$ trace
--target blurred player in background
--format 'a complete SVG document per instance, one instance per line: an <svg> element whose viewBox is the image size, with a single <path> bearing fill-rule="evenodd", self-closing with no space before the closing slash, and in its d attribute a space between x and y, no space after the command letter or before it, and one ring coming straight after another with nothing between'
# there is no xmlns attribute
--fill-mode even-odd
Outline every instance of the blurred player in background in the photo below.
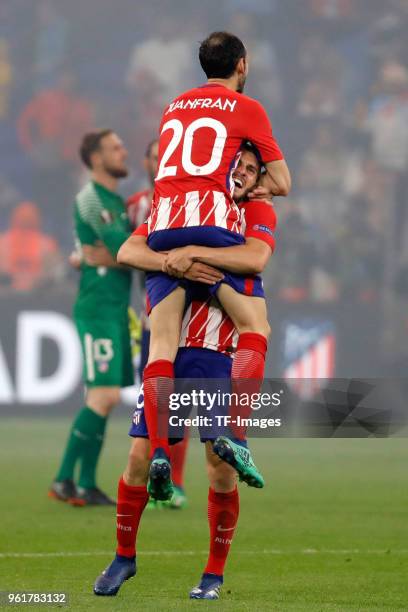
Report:
<svg viewBox="0 0 408 612"><path fill-rule="evenodd" d="M234 353L237 348L238 335L231 321L215 298L209 296L206 287L220 281L224 275L219 269L195 261L184 276L195 283L195 292L183 318L181 339L175 363L176 378L230 378ZM127 466L119 482L117 514L117 553L114 560L95 582L94 591L97 595L116 595L124 581L136 574L136 541L140 519L148 499L146 484L148 477L150 444L145 420L143 391L141 391L129 434L133 439ZM206 445L207 472L209 477L208 514L210 533L210 547L208 560L200 584L190 592L190 597L196 599L217 599L223 580L224 569L239 514L239 499L236 470L218 457L213 451L213 442L206 432L200 432L202 442ZM215 264L227 268L240 269L247 274L255 275L263 270L274 248L273 231L277 222L272 206L264 202L245 202L248 193L252 191L260 176L260 164L251 146L246 145L233 176L235 187L234 198L244 212L246 228L245 235L246 242L230 257L228 253L231 247L214 250ZM160 270L166 255L152 251L147 245L147 228L145 223L136 230L132 265L147 270ZM244 455L247 451L246 442L237 440L235 444Z"/></svg>
<svg viewBox="0 0 408 612"><path fill-rule="evenodd" d="M156 251L165 251L191 244L213 247L242 244L240 213L232 198L233 189L232 174L239 160L241 143L249 139L257 149L265 165L263 185L273 195L287 195L290 189L290 174L282 153L272 134L271 125L263 107L256 101L242 95L248 71L247 53L243 43L234 35L224 32L214 32L201 44L199 54L200 63L208 78L207 84L180 95L165 109L160 127L159 158L152 209L148 224L149 246ZM157 499L169 499L173 491L165 425L159 430L159 414L164 425L168 411L168 401L174 385L174 361L178 348L185 298L185 281L178 280L191 264L191 259L173 250L163 265L163 270L174 274L173 278L161 272L148 272L146 285L151 312L150 317L151 333L149 362L144 371L146 417L152 448L152 459L148 486L150 494ZM233 381L240 381L243 377L262 380L267 346L266 333L268 326L262 286L247 283L232 272L213 291L234 322L240 337L232 375ZM241 475L246 476L246 469L237 456L236 460L243 469ZM119 261L127 263L120 250Z"/></svg>
<svg viewBox="0 0 408 612"><path fill-rule="evenodd" d="M137 192L128 198L126 205L127 205L128 217L133 230L146 221L150 214L152 201L154 190L154 182L157 171L158 153L158 140L152 140L147 147L143 163L149 184L149 188ZM149 325L147 316L144 312L142 315L142 333L141 350L140 375L142 380L144 368L147 362L149 346ZM144 275L143 277L143 289L144 287Z"/></svg>
<svg viewBox="0 0 408 612"><path fill-rule="evenodd" d="M114 505L115 501L99 489L96 484L96 470L104 439L107 419L111 411L120 400L120 388L134 384L134 376L128 322L128 311L131 283L131 271L115 263L117 251L131 232L124 201L117 192L118 181L128 175L127 152L121 139L110 129L87 133L83 138L80 148L80 155L83 163L90 171L91 179L76 197L74 212L75 231L79 249L86 245L104 245L113 259L110 266L91 266L82 259L79 289L74 309L74 318L82 346L84 361L84 381L86 386L85 405L75 417L59 469L49 491L49 496L74 505ZM74 484L74 473L78 463L80 467L78 483Z"/></svg>
<svg viewBox="0 0 408 612"><path fill-rule="evenodd" d="M137 192L128 198L126 203L129 220L133 228L136 228L146 221L150 213L152 200L154 191L154 182L157 171L158 153L158 140L154 139L148 144L143 161L143 165L149 184L148 188Z"/></svg>

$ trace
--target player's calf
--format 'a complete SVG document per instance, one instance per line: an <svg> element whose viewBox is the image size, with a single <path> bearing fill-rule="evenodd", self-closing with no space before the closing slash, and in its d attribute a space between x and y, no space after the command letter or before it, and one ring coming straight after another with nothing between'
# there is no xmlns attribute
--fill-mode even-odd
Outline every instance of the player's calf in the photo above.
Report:
<svg viewBox="0 0 408 612"><path fill-rule="evenodd" d="M246 482L249 486L257 488L263 488L265 483L262 475L254 463L250 450L244 446L235 442L231 439L224 436L220 436L215 441L213 447L214 453L233 468L235 469L238 474L240 481Z"/></svg>
<svg viewBox="0 0 408 612"><path fill-rule="evenodd" d="M150 464L149 454L150 452L150 441L146 438L137 437L133 439L130 451L129 450L128 462L124 472L123 477L126 483L131 486L142 486L147 484Z"/></svg>
<svg viewBox="0 0 408 612"><path fill-rule="evenodd" d="M237 473L235 469L227 463L222 460L213 450L213 441L206 441L207 474L210 486L214 491L227 493L235 489L237 482Z"/></svg>

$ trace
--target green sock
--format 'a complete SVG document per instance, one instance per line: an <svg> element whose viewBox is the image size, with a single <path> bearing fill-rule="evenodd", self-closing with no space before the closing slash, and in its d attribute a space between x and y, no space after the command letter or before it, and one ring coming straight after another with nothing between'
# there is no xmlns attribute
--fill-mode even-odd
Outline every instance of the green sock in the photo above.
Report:
<svg viewBox="0 0 408 612"><path fill-rule="evenodd" d="M85 455L96 436L102 436L102 441L106 423L106 418L100 416L88 407L83 407L76 416L73 422L68 440L60 467L56 477L56 481L62 481L68 479L73 479L75 467L78 460ZM101 440L99 446L98 456L102 445Z"/></svg>
<svg viewBox="0 0 408 612"><path fill-rule="evenodd" d="M83 445L83 451L81 457L81 465L80 474L78 482L78 486L85 488L92 488L96 487L96 471L99 458L103 445L107 419L97 414L91 410L87 409L88 413L86 419L86 425L84 424L81 431L86 434L88 438L86 444Z"/></svg>

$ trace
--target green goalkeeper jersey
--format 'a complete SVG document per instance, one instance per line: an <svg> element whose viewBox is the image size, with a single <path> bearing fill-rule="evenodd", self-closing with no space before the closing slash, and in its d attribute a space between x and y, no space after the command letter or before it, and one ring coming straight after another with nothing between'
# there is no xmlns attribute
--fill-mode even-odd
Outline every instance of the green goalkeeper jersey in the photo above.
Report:
<svg viewBox="0 0 408 612"><path fill-rule="evenodd" d="M92 181L85 186L76 197L74 216L76 238L79 248L83 245L93 245L98 242L102 242L115 258L122 243L129 237L131 230L127 215L124 201L121 196ZM97 267L88 266L84 261L81 265L81 273L78 296L74 308L74 316L80 318L110 318L122 315L126 316L130 298L131 274L129 270L118 268Z"/></svg>

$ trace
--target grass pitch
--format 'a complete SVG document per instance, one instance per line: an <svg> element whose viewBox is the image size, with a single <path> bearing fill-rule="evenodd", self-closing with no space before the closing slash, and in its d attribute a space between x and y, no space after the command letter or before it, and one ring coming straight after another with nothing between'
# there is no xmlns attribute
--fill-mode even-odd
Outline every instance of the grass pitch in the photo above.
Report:
<svg viewBox="0 0 408 612"><path fill-rule="evenodd" d="M267 482L265 490L256 490L241 486L241 515L226 571L222 597L218 602L188 601L188 590L197 583L206 559L207 539L206 506L207 487L202 446L195 439L190 446L186 480L190 506L182 511L147 511L142 518L138 548L138 575L124 585L116 598L96 598L91 591L94 579L111 560L115 546L115 516L112 508L76 508L48 499L46 495L64 445L69 425L69 420L11 419L2 418L0 429L1 502L0 539L0 591L68 592L70 609L122 611L133 610L223 610L329 611L408 610L408 493L407 480L408 446L406 439L327 440L303 439L252 441L254 454ZM129 444L127 437L128 420L117 418L110 423L100 471L99 486L113 494L125 463Z"/></svg>

